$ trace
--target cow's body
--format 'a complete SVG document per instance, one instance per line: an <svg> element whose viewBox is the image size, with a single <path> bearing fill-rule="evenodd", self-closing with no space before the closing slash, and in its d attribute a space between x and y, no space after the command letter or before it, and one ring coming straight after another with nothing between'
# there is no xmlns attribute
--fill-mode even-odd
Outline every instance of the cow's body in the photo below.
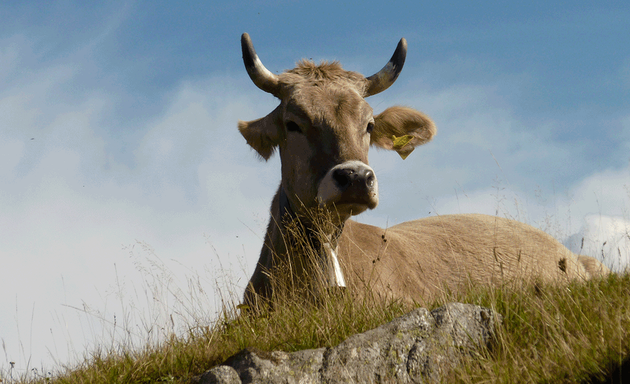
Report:
<svg viewBox="0 0 630 384"><path fill-rule="evenodd" d="M256 85L280 99L280 105L266 117L248 122L239 122L239 129L249 144L266 160L279 148L282 164L282 181L272 203L270 221L259 261L245 293L244 302L251 303L260 297L267 299L272 295L271 277L279 266L294 268L299 279L314 279L313 273L302 268L305 256L289 245L295 242L286 225L298 222L307 234L320 233L309 238L322 267L324 277L330 285L348 285L359 292L366 287L378 295L420 302L432 299L447 289L456 292L470 284L500 284L512 281L563 281L608 273L607 268L593 258L575 255L550 236L528 225L511 220L483 215L446 215L406 222L384 230L348 219L378 205L378 184L373 170L368 165L367 156L369 145L397 151L404 158L417 146L428 142L436 132L433 122L425 115L410 108L392 107L375 116L364 98L388 89L397 77L405 60L406 42L402 39L390 61L380 72L367 78L357 73L344 70L337 64L302 62L294 69L275 76L263 66L254 50L248 35L242 37L243 57L247 71ZM332 222L323 228L313 223L312 214L313 208L329 212ZM335 268L337 254L341 268Z"/></svg>
<svg viewBox="0 0 630 384"><path fill-rule="evenodd" d="M542 282L565 281L576 278L590 278L592 273L597 275L602 273L601 264L592 258L585 258L585 262L595 262L588 271L578 257L549 235L531 226L512 220L480 214L462 214L431 217L407 222L385 229L348 220L339 242L339 254L348 284L356 287L359 293L367 282L370 288L382 296L387 296L420 302L433 299L447 290L457 292L471 285L499 285L512 282L530 282L534 280Z"/></svg>

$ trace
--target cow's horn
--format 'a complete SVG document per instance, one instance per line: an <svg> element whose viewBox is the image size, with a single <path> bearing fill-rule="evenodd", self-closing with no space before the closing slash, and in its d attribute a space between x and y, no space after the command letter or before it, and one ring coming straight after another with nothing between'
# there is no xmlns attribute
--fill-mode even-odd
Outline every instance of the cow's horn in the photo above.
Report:
<svg viewBox="0 0 630 384"><path fill-rule="evenodd" d="M266 92L273 94L277 96L279 91L279 82L278 77L266 69L258 57L248 34L243 32L241 39L242 54L245 67L251 79L257 87Z"/></svg>
<svg viewBox="0 0 630 384"><path fill-rule="evenodd" d="M365 97L371 96L379 93L387 89L395 82L403 67L405 61L407 49L407 43L405 38L401 38L393 55L388 63L377 73L367 78L368 84Z"/></svg>

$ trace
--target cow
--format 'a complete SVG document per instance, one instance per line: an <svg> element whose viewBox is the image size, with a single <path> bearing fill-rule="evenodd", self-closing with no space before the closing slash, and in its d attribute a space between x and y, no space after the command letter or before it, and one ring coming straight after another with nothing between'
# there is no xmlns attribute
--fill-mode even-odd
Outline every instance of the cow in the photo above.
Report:
<svg viewBox="0 0 630 384"><path fill-rule="evenodd" d="M241 38L243 61L250 78L258 88L275 96L281 102L270 114L257 120L237 122L240 133L262 159L267 160L277 150L281 160L281 182L271 204L271 215L258 263L244 294L244 303L248 305L271 300L273 293L271 281L279 266L292 269L299 280L313 279L317 271L331 287L363 287L379 297L390 297L408 302L427 302L447 291L458 292L470 284L497 285L516 280L550 282L604 275L609 270L595 259L574 254L548 234L531 226L508 219L478 214L442 215L406 222L384 229L354 221L349 218L376 207L379 201L377 176L368 163L369 146L396 151L404 158L416 147L430 141L436 133L435 123L426 115L409 107L393 106L376 115L365 98L380 93L392 85L400 73L406 57L407 42L402 38L389 62L376 74L366 77L358 73L344 70L338 62L315 63L308 60L299 61L295 68L276 75L266 69L256 53L249 35L245 32ZM305 253L293 247L292 232L296 221L314 249L320 271L307 270L304 263ZM314 210L329 212L329 225L319 225L312 214Z"/></svg>

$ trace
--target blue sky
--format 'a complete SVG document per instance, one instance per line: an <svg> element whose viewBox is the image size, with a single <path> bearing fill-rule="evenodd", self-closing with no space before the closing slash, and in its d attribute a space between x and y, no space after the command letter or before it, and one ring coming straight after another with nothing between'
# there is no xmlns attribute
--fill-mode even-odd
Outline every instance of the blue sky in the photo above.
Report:
<svg viewBox="0 0 630 384"><path fill-rule="evenodd" d="M252 85L241 62L240 35L248 31L264 64L274 73L290 68L301 58L339 60L345 68L370 75L385 65L401 36L408 40L408 58L399 80L387 91L369 99L376 112L400 103L426 112L439 126L436 138L403 161L395 154L375 150L369 159L379 178L381 202L377 209L359 216L358 220L382 226L436 214L481 212L515 218L544 229L578 251L585 236L584 253L609 255L609 264L619 267L629 260L630 182L630 7L620 2L529 2L517 5L503 2L262 2L110 2L106 3L21 1L0 3L0 260L3 276L0 282L0 335L6 347L0 353L0 367L6 376L11 360L17 372L72 362L97 345L126 341L121 325L135 329L133 344L181 329L190 321L211 318L225 296L239 296L256 262L272 196L279 181L279 161L260 162L238 133L235 122L265 116L278 102Z"/></svg>

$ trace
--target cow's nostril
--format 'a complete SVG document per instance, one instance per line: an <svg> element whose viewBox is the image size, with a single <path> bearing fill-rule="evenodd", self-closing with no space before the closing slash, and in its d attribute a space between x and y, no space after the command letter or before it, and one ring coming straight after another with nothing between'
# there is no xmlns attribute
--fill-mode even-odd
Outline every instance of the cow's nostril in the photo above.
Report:
<svg viewBox="0 0 630 384"><path fill-rule="evenodd" d="M367 171L366 176L366 183L367 187L372 188L374 185L375 180L375 176L373 172L371 171Z"/></svg>
<svg viewBox="0 0 630 384"><path fill-rule="evenodd" d="M372 170L366 169L355 170L351 168L341 168L335 170L332 176L336 183L338 188L344 191L356 184L356 187L363 185L371 190L376 182L376 178Z"/></svg>
<svg viewBox="0 0 630 384"><path fill-rule="evenodd" d="M351 183L352 174L355 172L349 169L338 169L333 172L333 178L337 184L339 188L346 189Z"/></svg>

